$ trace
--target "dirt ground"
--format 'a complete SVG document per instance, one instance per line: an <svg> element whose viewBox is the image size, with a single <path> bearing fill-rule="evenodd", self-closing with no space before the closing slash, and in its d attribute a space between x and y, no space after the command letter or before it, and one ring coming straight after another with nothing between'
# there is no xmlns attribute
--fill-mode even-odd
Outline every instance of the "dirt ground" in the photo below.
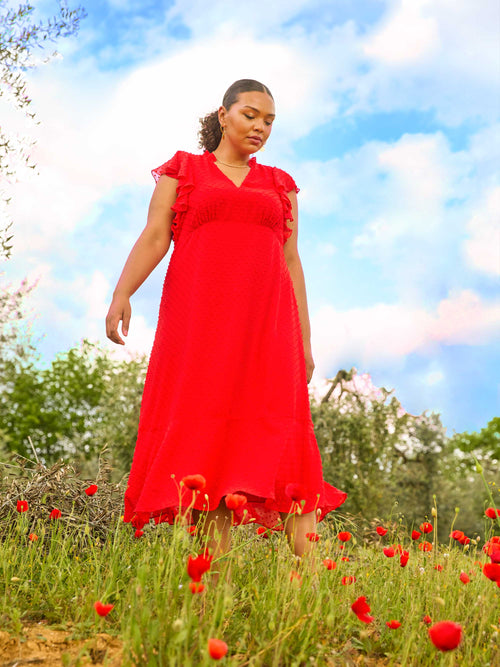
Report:
<svg viewBox="0 0 500 667"><path fill-rule="evenodd" d="M70 639L71 631L50 628L42 622L27 625L23 627L23 638L21 639L6 632L0 631L0 667L21 667L25 665L36 665L42 667L56 667L60 665L80 667L91 665L106 667L120 667L122 663L122 645L119 639L103 633L98 633L95 637L84 640L78 640Z"/></svg>

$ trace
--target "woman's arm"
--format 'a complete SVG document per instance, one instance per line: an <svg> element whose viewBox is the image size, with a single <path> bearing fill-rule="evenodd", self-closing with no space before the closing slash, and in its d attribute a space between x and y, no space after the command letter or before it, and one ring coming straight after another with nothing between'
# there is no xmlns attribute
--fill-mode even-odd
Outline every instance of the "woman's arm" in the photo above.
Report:
<svg viewBox="0 0 500 667"><path fill-rule="evenodd" d="M312 357L311 340L311 333L308 309L304 275L302 266L298 251L297 241L298 229L298 213L297 198L294 190L287 193L292 205L292 209L293 221L287 221L287 226L292 229L292 233L284 244L284 254L292 281L297 302L302 334L306 366L307 382L309 383L312 377L315 365Z"/></svg>
<svg viewBox="0 0 500 667"><path fill-rule="evenodd" d="M131 314L130 297L142 284L165 255L170 247L171 225L174 214L171 208L176 198L177 179L162 175L158 181L152 196L148 211L147 224L132 249L126 262L113 294L113 299L106 318L106 333L108 338L118 344L125 344L118 332L118 325L122 320L122 334L127 337Z"/></svg>

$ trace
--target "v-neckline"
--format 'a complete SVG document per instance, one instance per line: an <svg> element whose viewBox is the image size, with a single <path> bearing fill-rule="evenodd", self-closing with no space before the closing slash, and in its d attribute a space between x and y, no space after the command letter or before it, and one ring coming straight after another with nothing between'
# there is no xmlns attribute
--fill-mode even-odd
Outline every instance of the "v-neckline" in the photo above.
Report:
<svg viewBox="0 0 500 667"><path fill-rule="evenodd" d="M246 182L252 172L252 169L256 161L255 157L250 158L248 163L249 169L242 182L238 185L226 174L218 167L216 163L217 159L215 155L211 151L206 151L210 157L214 167L217 171L221 173L223 177L229 181L237 190L240 190Z"/></svg>

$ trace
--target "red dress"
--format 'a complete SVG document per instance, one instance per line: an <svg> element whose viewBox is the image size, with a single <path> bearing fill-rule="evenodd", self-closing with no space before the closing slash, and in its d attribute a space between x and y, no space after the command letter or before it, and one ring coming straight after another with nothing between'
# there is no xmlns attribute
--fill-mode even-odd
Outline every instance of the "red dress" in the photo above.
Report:
<svg viewBox="0 0 500 667"><path fill-rule="evenodd" d="M178 180L172 232L174 246L164 283L157 328L144 387L137 442L125 497L124 521L140 527L151 519L173 523L181 505L188 508L194 493L179 484L185 475L200 474L206 478L206 487L195 495L194 508L213 511L227 493L243 493L249 502L235 512L234 523L254 522L273 528L280 519L278 512L294 511L293 498L306 501L302 513L316 510L319 520L343 503L347 495L323 480L321 460L311 418L303 345L296 297L282 246L291 233L285 221L292 219L290 200L286 193L298 189L287 172L249 160L250 171L239 188L215 165L215 156L207 151L199 155L178 151L173 158L152 172L156 182L163 173Z"/></svg>

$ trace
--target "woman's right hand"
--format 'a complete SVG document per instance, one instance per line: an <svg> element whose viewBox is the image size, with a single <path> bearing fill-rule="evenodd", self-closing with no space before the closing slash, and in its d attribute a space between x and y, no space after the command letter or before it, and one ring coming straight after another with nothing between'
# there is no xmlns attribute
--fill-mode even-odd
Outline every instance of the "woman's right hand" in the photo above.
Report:
<svg viewBox="0 0 500 667"><path fill-rule="evenodd" d="M120 320L122 323L122 330L123 336L127 336L131 317L131 311L130 300L121 294L120 296L114 296L106 318L106 335L113 343L124 345L125 341L121 337L118 332L118 327Z"/></svg>

